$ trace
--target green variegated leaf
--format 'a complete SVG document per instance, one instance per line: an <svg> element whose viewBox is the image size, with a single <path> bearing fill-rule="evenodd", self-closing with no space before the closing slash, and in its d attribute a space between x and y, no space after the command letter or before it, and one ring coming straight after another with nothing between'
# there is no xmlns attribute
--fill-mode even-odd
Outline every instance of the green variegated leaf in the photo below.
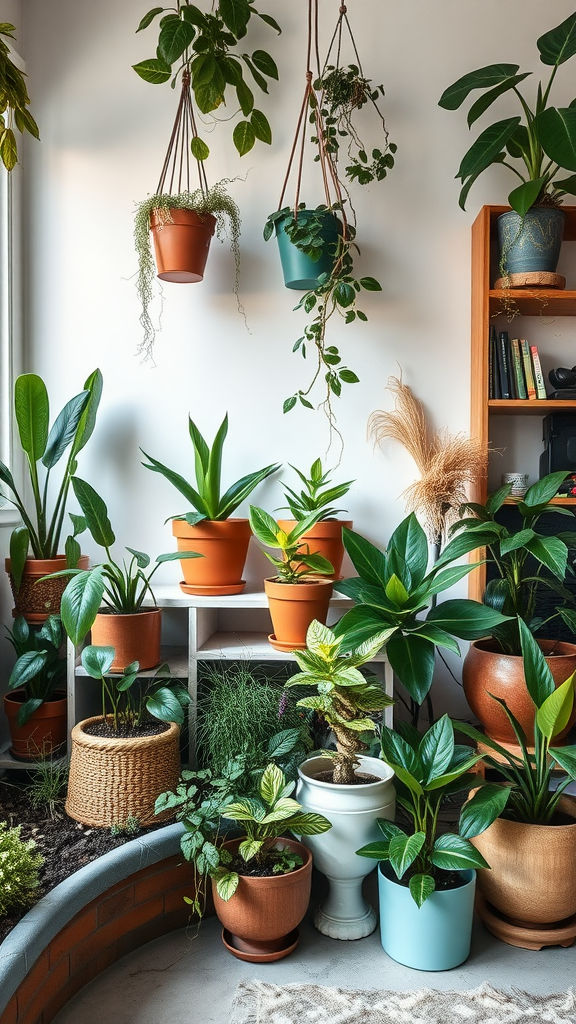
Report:
<svg viewBox="0 0 576 1024"><path fill-rule="evenodd" d="M435 890L435 882L432 876L425 874L416 874L410 878L409 887L412 897L419 908Z"/></svg>

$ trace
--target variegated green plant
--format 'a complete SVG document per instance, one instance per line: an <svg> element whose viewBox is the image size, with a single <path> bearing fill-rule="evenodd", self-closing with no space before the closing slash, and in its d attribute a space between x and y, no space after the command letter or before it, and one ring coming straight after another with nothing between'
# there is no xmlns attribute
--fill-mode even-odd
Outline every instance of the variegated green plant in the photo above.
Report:
<svg viewBox="0 0 576 1024"><path fill-rule="evenodd" d="M281 553L277 556L264 551L264 553L274 566L277 574L276 578L278 582L289 584L297 583L300 578L312 573L316 575L331 575L334 570L330 561L318 553L310 551L309 544L302 539L304 534L314 526L322 517L321 510L311 513L296 523L292 531L286 533L275 519L263 509L251 505L249 518L252 531L258 540L266 547L270 547Z"/></svg>
<svg viewBox="0 0 576 1024"><path fill-rule="evenodd" d="M335 783L353 783L355 770L359 763L357 754L369 748L362 737L375 732L375 724L368 714L379 712L394 702L385 693L380 685L369 680L359 671L359 667L374 658L393 632L393 628L382 631L350 652L342 653L345 636L337 638L331 629L314 619L307 632L306 649L293 652L301 671L289 679L285 686L314 686L318 694L298 700L298 705L320 713L337 737L337 753L329 752L334 762L333 778Z"/></svg>

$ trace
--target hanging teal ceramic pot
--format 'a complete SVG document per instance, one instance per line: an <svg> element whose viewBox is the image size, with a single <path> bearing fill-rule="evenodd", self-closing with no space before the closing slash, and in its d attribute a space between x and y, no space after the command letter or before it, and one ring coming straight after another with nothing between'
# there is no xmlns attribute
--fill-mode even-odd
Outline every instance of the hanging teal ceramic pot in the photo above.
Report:
<svg viewBox="0 0 576 1024"><path fill-rule="evenodd" d="M542 206L531 208L522 219L515 211L509 211L498 217L498 230L501 265L500 270L510 274L536 272L555 272L559 258L563 235L565 216L562 210L555 207Z"/></svg>
<svg viewBox="0 0 576 1024"><path fill-rule="evenodd" d="M343 229L338 219L333 213L327 211L320 214L324 223L319 233L326 247L317 262L313 260L292 243L284 229L285 219L277 220L275 226L285 286L291 289L307 291L317 287L319 275L332 273L338 241ZM299 210L298 215L298 222L307 221L313 216L318 217L318 212L311 210Z"/></svg>
<svg viewBox="0 0 576 1024"><path fill-rule="evenodd" d="M466 960L470 951L476 879L476 872L471 870L459 872L464 883L458 888L434 891L419 909L411 895L408 887L399 883L388 862L380 862L378 868L381 943L386 953L397 962L414 969L426 971L440 971L454 968Z"/></svg>

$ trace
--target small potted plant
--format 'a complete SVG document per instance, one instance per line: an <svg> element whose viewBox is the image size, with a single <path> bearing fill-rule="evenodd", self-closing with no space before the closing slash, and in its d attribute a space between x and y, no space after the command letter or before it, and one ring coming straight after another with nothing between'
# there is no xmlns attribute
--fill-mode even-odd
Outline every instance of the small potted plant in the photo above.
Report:
<svg viewBox="0 0 576 1024"><path fill-rule="evenodd" d="M558 177L564 171L575 172L576 118L572 107L558 108L549 105L551 87L559 67L576 53L573 40L576 29L576 12L560 24L540 37L537 42L541 62L552 70L547 83L538 85L536 102L530 106L518 87L531 73L519 73L519 65L501 63L481 68L465 75L445 90L438 104L448 110L458 109L474 89L484 92L471 106L467 118L469 128L502 95L514 92L521 107L521 114L505 118L484 129L463 158L456 176L462 181L459 203L463 209L471 187L481 173L493 164L505 164L522 181L508 195L511 211L502 215L498 221L501 251L500 271L512 286L553 283L545 280L516 280L509 275L538 273L555 274L562 239L564 216L559 206L565 193L576 195L576 176Z"/></svg>
<svg viewBox="0 0 576 1024"><path fill-rule="evenodd" d="M95 542L104 548L108 560L85 570L64 570L63 574L72 577L64 590L61 607L62 621L68 635L75 645L80 644L91 629L93 645L101 647L114 647L115 656L111 671L123 671L126 666L137 660L141 670L153 668L159 664L161 657L161 611L158 607L146 608L143 603L147 597L154 599L150 581L160 564L169 561L202 557L197 552L189 551L184 553L172 552L158 556L153 568L149 572L150 558L143 552L127 547L131 561L120 564L113 559L111 548L116 539L109 519L106 505L91 485L78 477L72 477L72 485L85 519L85 523Z"/></svg>
<svg viewBox="0 0 576 1024"><path fill-rule="evenodd" d="M28 477L26 487L32 498L23 497L9 468L0 462L0 483L6 491L2 496L16 508L24 524L13 529L10 541L10 556L6 563L14 598L16 614L22 614L30 623L41 623L51 614L58 614L65 580L53 578L40 582L42 578L64 569L88 564L88 559L82 558L76 534L81 531L72 516L74 530L66 539L63 554L60 545L71 478L75 470L78 455L92 434L102 390L102 376L97 369L86 380L83 391L67 402L49 429L50 409L45 382L37 374L23 374L14 383L14 412ZM67 456L57 489L51 472L67 451Z"/></svg>
<svg viewBox="0 0 576 1024"><path fill-rule="evenodd" d="M184 854L196 868L196 892L187 900L201 917L204 895L204 881L207 874L211 879L215 910L223 926L223 943L234 956L254 962L266 962L284 958L298 943L298 926L306 911L310 898L312 855L302 843L283 837L287 831L298 836L320 834L332 827L323 815L305 811L291 795L295 787L276 764L270 762L263 771L256 791L246 796L236 796L234 789L242 772L242 764L237 762L230 765L220 778L213 778L209 769L197 773L185 771L175 793L164 793L156 802L158 812L177 810L186 830L181 842ZM232 839L227 838L226 829L237 822L242 834Z"/></svg>
<svg viewBox="0 0 576 1024"><path fill-rule="evenodd" d="M64 637L59 616L50 615L39 629L31 628L23 616L17 616L12 629L8 631L8 638L16 654L17 658L8 681L8 693L4 697L4 708L8 721L11 737L11 754L18 760L34 761L46 756L58 754L67 742L66 658L60 654Z"/></svg>
<svg viewBox="0 0 576 1024"><path fill-rule="evenodd" d="M335 827L328 835L305 840L313 853L316 867L326 875L330 884L328 896L315 911L315 926L323 933L338 939L357 939L369 934L376 928L376 913L362 896L362 882L374 866L357 858L355 851L360 843L367 843L377 838L376 819L385 817L393 819L395 806L392 772L381 760L367 755L369 742L375 731L373 716L392 703L378 683L360 672L360 667L372 659L386 641L389 631L378 634L370 641L344 654L344 637L337 639L333 631L315 620L308 629L305 650L294 652L300 671L285 684L289 687L314 687L316 695L300 699L297 706L316 712L336 736L336 751L326 750L319 756L310 757L300 766L297 796L306 809L323 812Z"/></svg>
<svg viewBox="0 0 576 1024"><path fill-rule="evenodd" d="M268 640L275 649L288 652L306 646L306 636L309 625L315 619L325 623L332 591L333 566L326 558L310 550L310 545L301 539L316 523L321 513L311 513L298 523L289 533L285 532L271 515L263 509L250 505L250 526L255 536L266 547L270 547L281 554L277 555L263 552L276 568L276 576L264 580L264 587L268 600L273 631Z"/></svg>
<svg viewBox="0 0 576 1024"><path fill-rule="evenodd" d="M251 534L250 525L247 519L231 518L239 505L250 495L257 485L280 468L277 463L242 477L221 494L221 466L223 445L228 431L228 417L226 413L210 448L193 420L189 417L189 431L195 458L195 487L182 476L143 452L147 461L145 467L164 476L195 510L172 518L172 527L181 553L191 548L204 556L200 563L182 562L184 580L180 585L183 591L190 594L220 595L240 593L246 587L242 576Z"/></svg>
<svg viewBox="0 0 576 1024"><path fill-rule="evenodd" d="M576 800L563 793L576 778L576 746L556 745L572 716L576 676L573 672L558 686L543 654L523 619L518 620L527 692L533 708L533 754L528 747L529 738L504 698L492 697L509 720L517 743L517 754L466 723L455 723L458 729L477 743L485 766L500 777L508 799L497 820L484 832L473 839L474 844L491 865L492 872L479 871L478 882L482 898L477 908L487 928L505 942L532 949L550 945L572 945L576 936L576 887L574 883L574 866L576 858Z"/></svg>
<svg viewBox="0 0 576 1024"><path fill-rule="evenodd" d="M186 686L171 677L168 665L162 665L153 678L141 679L138 662L128 665L121 676L109 676L115 657L114 648L89 645L81 652L82 665L87 675L100 681L102 714L79 722L71 731L72 745L66 811L75 820L94 827L108 827L131 818L144 825L154 822L154 804L159 794L176 786L180 769L179 734L190 699Z"/></svg>
<svg viewBox="0 0 576 1024"><path fill-rule="evenodd" d="M386 953L398 962L415 969L433 971L452 969L467 959L470 949L473 918L476 868L488 869L489 865L470 840L491 825L506 804L509 791L497 785L483 785L461 810L457 832L439 832L439 810L448 797L479 785L478 776L471 774L482 755L455 743L453 724L445 714L422 736L409 725L399 726L398 732L383 726L380 734L382 758L396 773L399 805L411 822L408 832L389 820L378 820L383 840L365 845L357 851L360 856L378 860L381 942Z"/></svg>
<svg viewBox="0 0 576 1024"><path fill-rule="evenodd" d="M346 510L332 507L332 503L340 500L348 491L353 481L332 485L330 471L323 471L321 460L317 459L313 462L308 476L294 466L291 466L303 485L303 489L298 492L286 485L286 493L287 507L293 516L293 520L279 520L280 527L288 534L297 523L311 513L320 512L320 517L310 531L302 537L302 541L308 541L316 552L324 556L334 566L333 578L339 578L344 552L342 540L342 527L352 528L352 520L338 520L337 514Z"/></svg>
<svg viewBox="0 0 576 1024"><path fill-rule="evenodd" d="M25 80L26 76L10 57L10 49L4 39L14 39L15 26L9 23L1 23L0 29L0 159L7 171L12 171L18 161L17 144L14 128L22 133L27 132L39 140L39 129L28 107L30 103Z"/></svg>

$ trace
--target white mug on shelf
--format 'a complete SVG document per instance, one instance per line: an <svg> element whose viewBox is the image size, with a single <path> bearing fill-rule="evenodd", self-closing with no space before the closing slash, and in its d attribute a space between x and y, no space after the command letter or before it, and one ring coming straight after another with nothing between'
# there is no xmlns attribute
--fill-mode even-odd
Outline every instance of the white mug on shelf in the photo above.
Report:
<svg viewBox="0 0 576 1024"><path fill-rule="evenodd" d="M502 485L508 484L512 484L510 495L513 497L523 497L528 489L528 483L529 475L524 473L507 473L502 475Z"/></svg>

